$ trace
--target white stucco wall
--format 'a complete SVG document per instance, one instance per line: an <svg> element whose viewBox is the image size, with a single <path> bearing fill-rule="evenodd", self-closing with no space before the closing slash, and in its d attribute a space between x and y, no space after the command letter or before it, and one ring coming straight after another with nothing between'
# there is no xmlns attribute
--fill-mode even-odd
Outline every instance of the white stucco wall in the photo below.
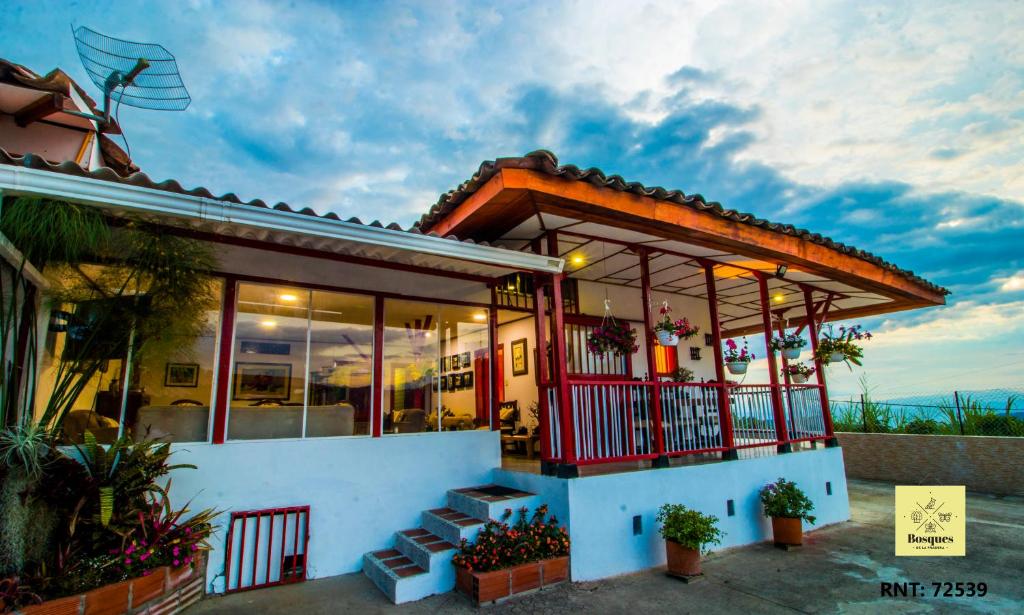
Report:
<svg viewBox="0 0 1024 615"><path fill-rule="evenodd" d="M815 503L816 525L805 524L805 531L850 519L842 449L832 448L724 462L594 476L568 480L499 470L495 470L495 481L538 493L568 525L572 544L572 580L577 581L596 580L665 564L665 548L655 518L658 507L666 503L680 503L705 513L718 516L725 535L718 549L740 546L771 538L770 520L763 515L758 493L764 485L781 477L794 481ZM642 518L642 534L633 536L633 518L636 514ZM727 502L734 499L735 516L727 516ZM826 495L826 482L831 482L832 495Z"/></svg>
<svg viewBox="0 0 1024 615"><path fill-rule="evenodd" d="M492 469L500 465L498 432L474 431L415 434L382 437L328 438L300 440L232 441L221 445L199 444L174 445L173 462L198 465L198 470L181 469L172 473L172 502L178 507L192 499L191 510L212 508L223 511L211 543L214 547L209 556L208 591L223 592L226 533L231 511L310 505L309 578L318 578L360 571L364 552L391 547L395 531L419 527L421 510L446 506L446 490L489 483Z"/></svg>

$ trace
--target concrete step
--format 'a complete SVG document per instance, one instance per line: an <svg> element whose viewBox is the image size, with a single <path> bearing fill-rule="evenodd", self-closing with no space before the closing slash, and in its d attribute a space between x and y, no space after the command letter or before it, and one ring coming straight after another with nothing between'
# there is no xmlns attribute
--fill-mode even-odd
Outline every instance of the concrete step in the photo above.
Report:
<svg viewBox="0 0 1024 615"><path fill-rule="evenodd" d="M512 509L514 521L517 509L527 506L531 511L541 504L540 497L535 494L494 484L451 490L447 492L448 507L471 517L479 519L491 519L500 520L506 509Z"/></svg>
<svg viewBox="0 0 1024 615"><path fill-rule="evenodd" d="M458 545L461 540L465 539L470 541L474 540L479 530L484 524L483 520L465 514L451 508L440 508L422 512L422 525L424 529L454 545Z"/></svg>
<svg viewBox="0 0 1024 615"><path fill-rule="evenodd" d="M407 598L407 595L427 583L428 576L426 571L396 549L388 549L364 554L363 567L364 574L393 602L397 604L414 598Z"/></svg>
<svg viewBox="0 0 1024 615"><path fill-rule="evenodd" d="M418 565L426 570L431 571L439 565L445 564L450 561L455 549L454 545L422 528L417 528L398 532L395 536L395 548Z"/></svg>

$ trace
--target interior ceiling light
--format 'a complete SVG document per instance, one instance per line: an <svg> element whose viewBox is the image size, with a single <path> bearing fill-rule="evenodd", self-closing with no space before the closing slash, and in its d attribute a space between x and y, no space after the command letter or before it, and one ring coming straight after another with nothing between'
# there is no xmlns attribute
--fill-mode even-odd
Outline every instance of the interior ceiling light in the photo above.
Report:
<svg viewBox="0 0 1024 615"><path fill-rule="evenodd" d="M579 266L585 264L585 257L580 254L576 254L571 257L570 262L574 265Z"/></svg>
<svg viewBox="0 0 1024 615"><path fill-rule="evenodd" d="M260 321L259 325L264 328L272 328L276 327L276 320L267 319Z"/></svg>
<svg viewBox="0 0 1024 615"><path fill-rule="evenodd" d="M773 300L777 303L782 303L785 299L784 295L780 293L778 293L773 296Z"/></svg>
<svg viewBox="0 0 1024 615"><path fill-rule="evenodd" d="M297 296L293 294L289 294L285 293L287 294L282 294L278 297L283 301L292 302L297 301Z"/></svg>
<svg viewBox="0 0 1024 615"><path fill-rule="evenodd" d="M473 315L473 319L477 321L484 321L488 318L486 314L481 312L482 313L474 313Z"/></svg>

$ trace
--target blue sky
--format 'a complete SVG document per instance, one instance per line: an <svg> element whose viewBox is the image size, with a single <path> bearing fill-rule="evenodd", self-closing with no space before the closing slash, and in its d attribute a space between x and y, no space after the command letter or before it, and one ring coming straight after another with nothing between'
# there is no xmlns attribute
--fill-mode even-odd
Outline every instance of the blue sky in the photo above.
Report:
<svg viewBox="0 0 1024 615"><path fill-rule="evenodd" d="M1 56L44 72L58 65L87 85L75 52L68 22L129 39L161 43L176 54L194 102L186 112L120 111L134 158L150 175L225 192L406 225L486 159L544 148L579 166L593 165L633 180L686 190L769 219L801 225L878 254L954 291L948 306L864 321L879 335L866 349L866 372L881 396L937 390L1024 386L1024 38L1024 2L923 3L741 2L290 2L14 2L0 14ZM833 393L856 391L858 372L832 368Z"/></svg>

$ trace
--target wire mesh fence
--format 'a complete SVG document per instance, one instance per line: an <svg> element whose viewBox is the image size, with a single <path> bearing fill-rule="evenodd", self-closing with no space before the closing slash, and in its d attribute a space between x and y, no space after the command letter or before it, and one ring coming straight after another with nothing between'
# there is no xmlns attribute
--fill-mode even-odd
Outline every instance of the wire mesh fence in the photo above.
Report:
<svg viewBox="0 0 1024 615"><path fill-rule="evenodd" d="M830 400L835 430L841 432L989 436L1024 437L1024 391L999 389L983 391L965 391L955 390L947 393L907 396L883 400L873 399L869 391L852 398Z"/></svg>

